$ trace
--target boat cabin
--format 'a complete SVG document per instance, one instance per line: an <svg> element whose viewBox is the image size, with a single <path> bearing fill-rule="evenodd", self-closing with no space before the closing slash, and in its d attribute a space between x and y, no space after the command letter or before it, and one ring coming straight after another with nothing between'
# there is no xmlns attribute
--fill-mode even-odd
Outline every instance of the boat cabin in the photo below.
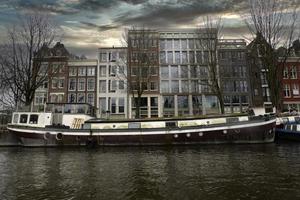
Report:
<svg viewBox="0 0 300 200"><path fill-rule="evenodd" d="M52 124L52 113L47 113L29 112L14 112L12 117L12 121L11 124L16 125L24 126L39 127L44 127Z"/></svg>

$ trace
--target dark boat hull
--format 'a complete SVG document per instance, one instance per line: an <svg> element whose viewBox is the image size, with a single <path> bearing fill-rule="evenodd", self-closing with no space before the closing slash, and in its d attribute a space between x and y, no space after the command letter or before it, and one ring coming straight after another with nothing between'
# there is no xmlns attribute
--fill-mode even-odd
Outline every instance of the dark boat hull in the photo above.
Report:
<svg viewBox="0 0 300 200"><path fill-rule="evenodd" d="M153 145L164 145L197 144L216 144L235 143L239 144L256 143L269 143L274 141L275 135L275 120L268 121L256 122L251 123L227 126L218 126L206 127L208 126L195 127L160 129L140 129L98 130L93 130L61 129L43 129L33 128L24 129L17 127L11 127L9 131L18 136L23 146L86 146L120 146Z"/></svg>
<svg viewBox="0 0 300 200"><path fill-rule="evenodd" d="M296 131L288 130L284 130L286 129L280 128L281 129L276 128L276 140L284 140L300 142L300 132Z"/></svg>

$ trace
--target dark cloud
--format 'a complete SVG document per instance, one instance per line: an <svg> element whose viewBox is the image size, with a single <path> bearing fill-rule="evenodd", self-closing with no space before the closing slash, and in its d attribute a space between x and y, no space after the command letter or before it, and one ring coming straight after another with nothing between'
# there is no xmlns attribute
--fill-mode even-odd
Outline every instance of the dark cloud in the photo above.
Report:
<svg viewBox="0 0 300 200"><path fill-rule="evenodd" d="M100 31L105 31L113 29L119 28L119 26L115 26L110 24L104 25L97 25L93 23L81 21L80 23L86 27L90 28L94 28Z"/></svg>
<svg viewBox="0 0 300 200"><path fill-rule="evenodd" d="M211 1L203 0L178 0L173 2L174 4L165 3L157 4L146 3L143 9L138 13L134 13L134 14L130 11L126 13L120 15L115 18L115 22L120 24L131 25L145 25L153 27L163 27L168 26L170 27L190 23L194 21L197 17L208 14L213 14L232 11L239 10L244 7L244 2L239 0L209 0Z"/></svg>

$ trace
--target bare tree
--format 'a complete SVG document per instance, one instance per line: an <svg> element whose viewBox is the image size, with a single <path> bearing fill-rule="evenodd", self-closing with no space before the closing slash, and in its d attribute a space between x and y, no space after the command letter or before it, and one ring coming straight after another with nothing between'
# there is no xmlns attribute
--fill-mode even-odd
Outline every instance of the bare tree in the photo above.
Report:
<svg viewBox="0 0 300 200"><path fill-rule="evenodd" d="M1 46L0 65L0 72L2 87L4 87L8 94L14 101L30 106L35 94L35 90L42 85L47 78L48 66L42 65L42 60L46 55L46 51L44 51L53 41L59 32L53 21L51 20L49 15L37 12L33 13L21 15L20 14L18 23L7 29L7 42Z"/></svg>
<svg viewBox="0 0 300 200"><path fill-rule="evenodd" d="M157 75L158 71L158 54L157 49L158 41L158 37L157 33L152 30L143 27L139 28L132 27L128 32L128 33L123 36L126 46L128 46L127 59L126 63L127 67L123 74L123 78L125 77L127 87L127 91L132 97L133 104L135 108L135 118L140 118L141 116L142 99L144 94L146 94L149 90L151 86L150 85L151 80L153 80L154 75Z"/></svg>
<svg viewBox="0 0 300 200"><path fill-rule="evenodd" d="M221 17L217 18L213 18L208 16L202 18L202 24L198 32L198 39L200 46L204 52L204 63L207 64L207 77L203 79L203 74L199 74L199 82L201 86L207 87L212 94L216 96L219 102L220 110L223 115L225 113L224 108L224 102L223 89L220 82L220 74L218 62L218 52L217 54L218 46L218 40L221 36L221 32L223 28L222 21Z"/></svg>
<svg viewBox="0 0 300 200"><path fill-rule="evenodd" d="M296 32L297 21L299 9L299 6L296 1L290 1L288 2L280 0L249 0L249 16L246 16L248 20L246 22L248 25L250 31L256 38L256 49L259 53L259 58L263 68L266 72L266 77L270 93L271 102L279 113L282 109L283 104L282 99L282 82L281 84L284 66L292 48L292 43L295 38L299 37ZM283 46L287 51L277 51L279 46Z"/></svg>

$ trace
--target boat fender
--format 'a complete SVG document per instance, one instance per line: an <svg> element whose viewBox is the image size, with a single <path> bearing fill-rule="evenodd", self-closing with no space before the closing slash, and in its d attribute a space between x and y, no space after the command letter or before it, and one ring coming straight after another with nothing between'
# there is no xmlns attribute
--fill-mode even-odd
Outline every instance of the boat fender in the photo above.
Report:
<svg viewBox="0 0 300 200"><path fill-rule="evenodd" d="M227 134L227 130L223 130L223 134Z"/></svg>
<svg viewBox="0 0 300 200"><path fill-rule="evenodd" d="M203 132L199 132L199 136L202 137L203 136Z"/></svg>
<svg viewBox="0 0 300 200"><path fill-rule="evenodd" d="M190 133L187 133L186 136L187 137L189 138L191 135Z"/></svg>
<svg viewBox="0 0 300 200"><path fill-rule="evenodd" d="M175 133L174 138L178 138L178 135L176 134Z"/></svg>
<svg viewBox="0 0 300 200"><path fill-rule="evenodd" d="M48 140L51 134L48 132L46 132L43 137L44 137L45 140Z"/></svg>
<svg viewBox="0 0 300 200"><path fill-rule="evenodd" d="M56 139L57 141L61 141L63 138L63 134L61 133L57 133L56 135Z"/></svg>

